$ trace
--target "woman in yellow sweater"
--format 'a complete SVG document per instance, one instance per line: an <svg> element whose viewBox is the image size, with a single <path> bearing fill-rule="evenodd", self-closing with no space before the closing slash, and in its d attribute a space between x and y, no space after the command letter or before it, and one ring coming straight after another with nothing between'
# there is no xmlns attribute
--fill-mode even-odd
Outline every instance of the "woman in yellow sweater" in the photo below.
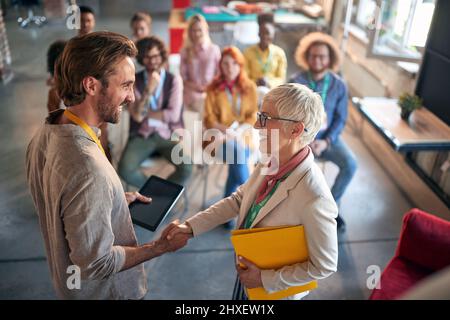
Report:
<svg viewBox="0 0 450 320"><path fill-rule="evenodd" d="M236 129L237 126L244 127L247 123L251 128L256 120L256 114L258 110L257 103L257 93L255 83L248 78L244 67L245 59L237 47L225 47L222 52L221 59L219 63L219 73L209 86L207 90L207 95L205 104L204 125L206 129L217 129L225 134L227 129ZM238 186L244 183L249 178L249 170L247 165L247 161L250 153L249 148L243 140L238 137L233 138L228 134L219 151L221 158L226 159L229 167L229 171L225 189L225 197L227 197L236 190Z"/></svg>

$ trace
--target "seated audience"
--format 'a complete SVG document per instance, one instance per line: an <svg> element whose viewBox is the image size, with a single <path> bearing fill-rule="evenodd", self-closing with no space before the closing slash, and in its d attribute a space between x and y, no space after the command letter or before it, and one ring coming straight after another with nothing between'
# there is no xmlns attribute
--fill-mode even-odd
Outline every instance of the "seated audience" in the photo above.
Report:
<svg viewBox="0 0 450 320"><path fill-rule="evenodd" d="M213 81L207 90L207 94L204 113L204 125L206 129L214 128L219 130L225 134L227 129L245 124L252 126L256 118L256 112L258 111L256 86L247 76L244 67L245 59L237 47L225 47L222 52L222 56L219 65L220 67L218 76ZM239 140L228 137L223 143L220 156L224 159L233 159L233 163L228 163L228 176L225 187L225 192L224 196L227 197L235 191L237 187L245 182L249 176L249 169L247 163L250 153L249 146ZM227 227L232 227L230 223Z"/></svg>
<svg viewBox="0 0 450 320"><path fill-rule="evenodd" d="M150 156L157 153L175 165L176 171L167 179L180 184L184 184L191 174L192 165L186 163L174 164L171 156L172 148L178 143L170 140L174 130L183 127L182 114L182 95L183 85L180 77L169 72L166 68L168 53L163 41L155 36L151 36L137 41L138 50L137 61L146 68L142 71L137 73L134 87L135 97L135 102L129 105L130 121L130 133L128 141L119 163L119 174L126 182L138 188L142 187L148 178L140 170L141 163Z"/></svg>

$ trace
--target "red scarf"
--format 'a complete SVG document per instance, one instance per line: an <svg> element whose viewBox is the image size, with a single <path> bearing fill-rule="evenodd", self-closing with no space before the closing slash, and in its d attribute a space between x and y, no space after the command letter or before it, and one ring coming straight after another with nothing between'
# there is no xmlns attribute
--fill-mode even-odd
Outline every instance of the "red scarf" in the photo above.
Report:
<svg viewBox="0 0 450 320"><path fill-rule="evenodd" d="M229 92L233 92L233 88L236 82L236 79L230 82L225 81L225 80L220 84L219 89L222 90L226 90L224 89L228 88Z"/></svg>
<svg viewBox="0 0 450 320"><path fill-rule="evenodd" d="M263 181L258 191L257 196L255 202L257 204L264 200L271 191L275 186L278 181L286 174L291 171L303 162L310 153L310 148L311 147L307 146L300 151L294 156L285 164L279 169L277 173L273 175L269 175L265 176Z"/></svg>

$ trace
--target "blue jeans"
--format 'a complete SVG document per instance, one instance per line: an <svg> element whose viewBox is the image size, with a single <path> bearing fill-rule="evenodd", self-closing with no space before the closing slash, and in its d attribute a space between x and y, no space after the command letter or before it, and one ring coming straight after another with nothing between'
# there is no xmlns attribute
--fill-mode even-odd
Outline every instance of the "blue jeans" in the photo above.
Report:
<svg viewBox="0 0 450 320"><path fill-rule="evenodd" d="M220 155L224 161L228 164L228 175L225 188L225 192L224 196L227 197L233 193L239 186L246 182L249 177L249 171L247 163L250 155L250 149L238 143L234 140L227 141L222 146L222 154ZM227 162L231 160L231 163Z"/></svg>
<svg viewBox="0 0 450 320"><path fill-rule="evenodd" d="M349 184L355 173L357 168L357 164L355 156L345 143L339 137L335 142L318 157L318 159L329 161L333 163L338 166L339 172L332 187L331 192L337 204L339 204L340 200Z"/></svg>

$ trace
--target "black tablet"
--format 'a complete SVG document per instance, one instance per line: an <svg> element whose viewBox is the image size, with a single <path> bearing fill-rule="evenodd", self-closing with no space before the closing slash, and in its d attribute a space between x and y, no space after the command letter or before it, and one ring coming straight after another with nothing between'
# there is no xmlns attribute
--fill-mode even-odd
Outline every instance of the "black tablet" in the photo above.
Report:
<svg viewBox="0 0 450 320"><path fill-rule="evenodd" d="M141 194L152 198L152 203L145 203L138 201L133 202L129 206L132 220L135 224L150 230L155 231L159 225L168 214L181 196L184 190L183 186L174 183L160 178L156 176L151 176L139 191Z"/></svg>

